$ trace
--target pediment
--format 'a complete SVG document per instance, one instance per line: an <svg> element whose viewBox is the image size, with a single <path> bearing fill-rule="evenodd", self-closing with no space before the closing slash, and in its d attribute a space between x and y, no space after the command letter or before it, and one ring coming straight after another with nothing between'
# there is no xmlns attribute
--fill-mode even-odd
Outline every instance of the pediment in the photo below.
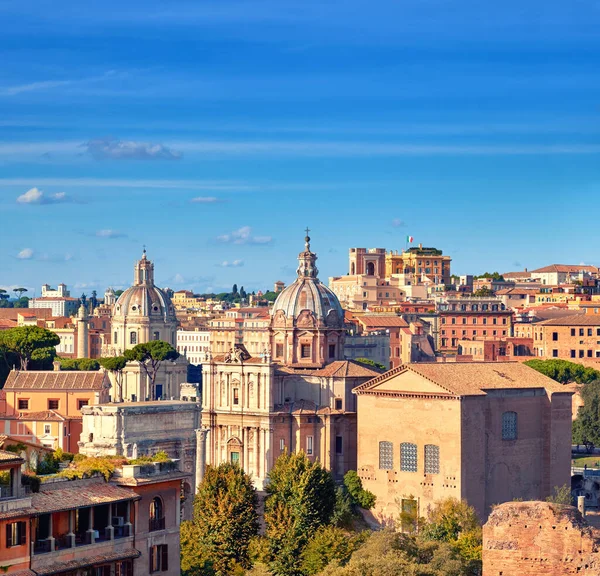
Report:
<svg viewBox="0 0 600 576"><path fill-rule="evenodd" d="M414 372L409 369L405 370L395 374L390 374L387 379L385 377L378 382L374 382L373 385L364 387L370 392L386 392L405 393L454 395L451 391Z"/></svg>

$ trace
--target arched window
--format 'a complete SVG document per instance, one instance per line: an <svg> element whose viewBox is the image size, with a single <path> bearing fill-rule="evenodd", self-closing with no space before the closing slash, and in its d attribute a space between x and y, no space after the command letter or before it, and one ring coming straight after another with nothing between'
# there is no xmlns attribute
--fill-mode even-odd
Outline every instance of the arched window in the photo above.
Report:
<svg viewBox="0 0 600 576"><path fill-rule="evenodd" d="M393 443L388 441L380 441L379 444L379 470L393 470Z"/></svg>
<svg viewBox="0 0 600 576"><path fill-rule="evenodd" d="M118 342L118 333L116 330L114 333L114 342L112 343L117 344Z"/></svg>
<svg viewBox="0 0 600 576"><path fill-rule="evenodd" d="M149 531L163 530L165 527L164 511L163 506L163 500L157 496L153 498L150 504L149 517Z"/></svg>
<svg viewBox="0 0 600 576"><path fill-rule="evenodd" d="M502 418L502 440L517 440L517 413L513 411L508 411L503 413Z"/></svg>
<svg viewBox="0 0 600 576"><path fill-rule="evenodd" d="M375 264L372 262L368 262L366 268L366 274L370 276L376 275L375 274Z"/></svg>
<svg viewBox="0 0 600 576"><path fill-rule="evenodd" d="M131 333L130 331L130 344L134 345L137 344L137 333L132 331Z"/></svg>
<svg viewBox="0 0 600 576"><path fill-rule="evenodd" d="M416 444L410 443L401 443L400 450L400 467L401 471L417 472L417 448Z"/></svg>

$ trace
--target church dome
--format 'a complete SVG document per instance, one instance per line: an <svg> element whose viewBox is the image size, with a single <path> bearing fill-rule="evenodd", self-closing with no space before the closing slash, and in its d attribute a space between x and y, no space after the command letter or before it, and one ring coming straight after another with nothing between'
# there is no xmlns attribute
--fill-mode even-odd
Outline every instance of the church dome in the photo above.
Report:
<svg viewBox="0 0 600 576"><path fill-rule="evenodd" d="M114 316L132 318L146 317L160 319L166 322L176 321L175 311L171 300L165 291L154 285L154 267L152 262L147 259L145 249L141 258L135 265L134 285L124 291L117 300L114 310Z"/></svg>
<svg viewBox="0 0 600 576"><path fill-rule="evenodd" d="M318 272L316 265L317 256L310 251L310 238L307 234L305 238L305 250L298 255L299 265L297 270L298 278L291 284L282 290L275 302L272 310L273 316L280 316L282 312L287 319L297 320L301 315L312 314L317 322L333 327L342 326L344 313L337 296L326 286L320 282L317 276Z"/></svg>

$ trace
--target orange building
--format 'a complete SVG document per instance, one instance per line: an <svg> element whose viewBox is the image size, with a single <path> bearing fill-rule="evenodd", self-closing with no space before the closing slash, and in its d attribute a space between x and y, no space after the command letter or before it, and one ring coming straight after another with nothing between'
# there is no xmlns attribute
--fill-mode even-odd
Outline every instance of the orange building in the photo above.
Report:
<svg viewBox="0 0 600 576"><path fill-rule="evenodd" d="M82 427L81 407L108 402L110 384L106 373L99 371L22 371L12 370L3 389L5 397L5 413L0 418L0 432L25 441L36 442L53 449L60 448L68 452L77 452Z"/></svg>

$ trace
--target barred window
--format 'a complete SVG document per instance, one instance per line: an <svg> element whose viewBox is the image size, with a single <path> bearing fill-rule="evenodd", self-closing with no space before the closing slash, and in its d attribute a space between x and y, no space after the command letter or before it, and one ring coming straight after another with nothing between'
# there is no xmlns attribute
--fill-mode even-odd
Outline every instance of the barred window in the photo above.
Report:
<svg viewBox="0 0 600 576"><path fill-rule="evenodd" d="M401 456L400 467L401 471L417 472L417 448L416 444L408 443L401 443L401 451L400 458Z"/></svg>
<svg viewBox="0 0 600 576"><path fill-rule="evenodd" d="M383 441L379 443L379 470L393 470L393 442Z"/></svg>
<svg viewBox="0 0 600 576"><path fill-rule="evenodd" d="M517 412L510 411L503 413L502 418L502 440L517 440Z"/></svg>
<svg viewBox="0 0 600 576"><path fill-rule="evenodd" d="M425 445L425 449L424 453L425 457L425 470L424 470L426 474L438 474L440 470L439 450L439 446L435 445Z"/></svg>

